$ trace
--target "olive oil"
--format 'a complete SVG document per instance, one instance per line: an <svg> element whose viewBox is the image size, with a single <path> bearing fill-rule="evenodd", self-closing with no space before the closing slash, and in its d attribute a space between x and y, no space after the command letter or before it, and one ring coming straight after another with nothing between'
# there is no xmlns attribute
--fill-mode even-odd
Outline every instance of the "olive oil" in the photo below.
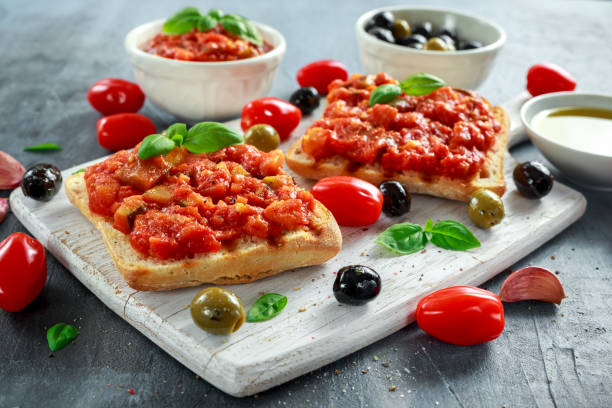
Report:
<svg viewBox="0 0 612 408"><path fill-rule="evenodd" d="M535 115L532 121L533 128L544 137L574 149L601 155L612 156L612 110L587 107L563 107L542 111Z"/></svg>

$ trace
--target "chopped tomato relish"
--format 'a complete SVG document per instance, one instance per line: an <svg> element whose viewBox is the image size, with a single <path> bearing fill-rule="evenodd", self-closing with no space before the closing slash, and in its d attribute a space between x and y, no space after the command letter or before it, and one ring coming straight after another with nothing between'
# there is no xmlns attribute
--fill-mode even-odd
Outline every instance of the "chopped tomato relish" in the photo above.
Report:
<svg viewBox="0 0 612 408"><path fill-rule="evenodd" d="M220 25L207 31L201 32L196 29L184 34L167 35L161 33L144 43L141 47L143 51L166 58L190 61L210 62L221 61L229 61L249 58L264 54L272 49L271 45L265 42L261 48L249 41L229 33Z"/></svg>
<svg viewBox="0 0 612 408"><path fill-rule="evenodd" d="M328 104L322 118L313 123L302 140L302 150L318 159L338 155L358 164L371 164L377 162L390 174L410 170L421 172L426 176L445 176L458 179L470 179L478 173L483 165L488 151L494 146L496 134L502 129L485 99L475 94L456 90L449 87L443 87L427 95L416 97L403 94L390 104L379 104L369 107L369 98L374 89L383 84L397 84L396 80L383 72L376 75L353 74L347 81L336 80L329 85Z"/></svg>
<svg viewBox="0 0 612 408"><path fill-rule="evenodd" d="M283 170L283 154L277 150L267 154L247 145L228 146L211 154L192 154L183 148L177 148L166 156L155 157L144 161L137 156L137 151L119 151L104 161L86 168L85 178L89 199L89 207L92 212L113 219L113 227L129 236L131 245L142 254L161 259L182 259L200 253L219 251L223 245L241 237L250 238L274 239L286 231L310 227L314 201L310 193L299 188Z"/></svg>

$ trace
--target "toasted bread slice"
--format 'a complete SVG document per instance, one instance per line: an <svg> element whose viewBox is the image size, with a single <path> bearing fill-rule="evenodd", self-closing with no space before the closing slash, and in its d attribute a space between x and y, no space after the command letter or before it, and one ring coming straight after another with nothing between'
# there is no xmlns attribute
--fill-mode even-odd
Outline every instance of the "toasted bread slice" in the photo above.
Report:
<svg viewBox="0 0 612 408"><path fill-rule="evenodd" d="M507 134L509 126L509 116L502 107L497 106L492 108L495 116L503 128L496 136L496 142L486 157L482 171L471 180L460 180L441 176L433 177L424 177L421 173L414 171L408 171L392 174L386 173L379 163L364 165L357 167L347 159L338 155L320 160L316 160L302 150L302 138L295 142L286 154L286 164L296 173L307 178L318 179L331 176L347 175L363 179L377 185L386 180L396 180L400 182L411 192L432 195L462 201L467 201L473 192L482 188L488 189L502 196L506 188L503 173L503 161L507 143Z"/></svg>
<svg viewBox="0 0 612 408"><path fill-rule="evenodd" d="M129 236L113 228L111 222L102 216L89 212L88 195L83 173L78 173L68 178L65 182L66 193L71 203L79 209L82 214L90 220L103 236L106 246L117 268L129 285L136 290L149 291L167 290L190 286L196 286L204 283L227 284L248 283L290 269L323 263L337 254L341 248L342 240L339 228L333 216L318 200L313 215L313 229L290 231L281 236L276 246L260 238L242 239L229 248L224 246L219 252L200 254L190 259L164 261L143 256L130 245Z"/></svg>

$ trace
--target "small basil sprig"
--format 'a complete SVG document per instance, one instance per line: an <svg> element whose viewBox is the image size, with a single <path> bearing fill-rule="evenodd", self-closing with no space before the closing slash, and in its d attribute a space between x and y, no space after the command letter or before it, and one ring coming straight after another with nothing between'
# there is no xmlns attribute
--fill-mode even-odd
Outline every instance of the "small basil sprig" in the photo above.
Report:
<svg viewBox="0 0 612 408"><path fill-rule="evenodd" d="M62 323L57 323L47 330L46 336L47 336L48 345L51 351L55 351L61 349L67 345L79 335L79 331L73 326L68 324Z"/></svg>
<svg viewBox="0 0 612 408"><path fill-rule="evenodd" d="M287 303L287 298L286 296L274 293L268 293L260 297L252 306L247 315L247 322L256 322L268 320L275 316L283 310Z"/></svg>
<svg viewBox="0 0 612 408"><path fill-rule="evenodd" d="M29 146L28 146L24 148L24 151L49 151L62 150L61 146L55 143L45 143L37 145Z"/></svg>
<svg viewBox="0 0 612 408"><path fill-rule="evenodd" d="M244 142L242 135L235 130L223 124L215 122L199 122L188 130L184 123L176 123L170 126L165 132L165 134L153 134L144 138L138 150L138 155L140 159L145 160L158 156L170 153L174 148L184 146L189 151L193 153L211 153L219 150L224 147L237 144L240 144Z"/></svg>
<svg viewBox="0 0 612 408"><path fill-rule="evenodd" d="M261 35L253 23L241 16L233 14L224 14L220 9L212 9L206 14L202 14L196 7L187 7L176 13L165 22L163 26L163 32L167 34L181 34L189 32L195 28L202 32L207 31L215 27L220 23L227 32L250 41L258 46L263 46L263 40Z"/></svg>
<svg viewBox="0 0 612 408"><path fill-rule="evenodd" d="M446 220L440 221L434 225L433 221L430 217L423 228L417 224L407 223L396 224L388 228L379 235L375 241L376 243L402 255L413 253L423 250L429 241L442 248L452 250L465 250L473 248L480 247L480 243L470 230L462 224L453 220Z"/></svg>
<svg viewBox="0 0 612 408"><path fill-rule="evenodd" d="M376 104L386 104L392 102L403 93L412 96L419 96L428 94L446 85L442 79L432 75L423 73L418 73L408 77L398 85L392 84L384 84L377 87L370 95L369 104L370 107Z"/></svg>

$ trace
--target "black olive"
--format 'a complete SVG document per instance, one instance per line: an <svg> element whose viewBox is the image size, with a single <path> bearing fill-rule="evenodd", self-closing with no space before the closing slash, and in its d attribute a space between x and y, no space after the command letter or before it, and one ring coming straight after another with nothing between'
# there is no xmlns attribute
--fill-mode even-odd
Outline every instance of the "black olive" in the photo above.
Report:
<svg viewBox="0 0 612 408"><path fill-rule="evenodd" d="M36 200L43 201L49 201L60 190L62 179L61 171L56 167L50 164L40 163L29 168L25 173L22 180L21 188L24 194L25 195Z"/></svg>
<svg viewBox="0 0 612 408"><path fill-rule="evenodd" d="M368 31L376 26L373 19L367 20L364 26L364 31L368 32Z"/></svg>
<svg viewBox="0 0 612 408"><path fill-rule="evenodd" d="M389 30L393 30L395 22L395 18L392 12L388 11L385 11L378 13L371 18L375 26L383 28Z"/></svg>
<svg viewBox="0 0 612 408"><path fill-rule="evenodd" d="M384 200L383 203L383 211L390 216L398 216L410 211L411 203L411 196L405 189L402 184L397 181L386 181L381 183L379 187L383 195Z"/></svg>
<svg viewBox="0 0 612 408"><path fill-rule="evenodd" d="M432 29L433 31L432 24L429 22L424 22L417 25L416 26L413 30L413 34L418 34L422 35L427 38L430 38L432 35Z"/></svg>
<svg viewBox="0 0 612 408"><path fill-rule="evenodd" d="M394 43L394 39L393 35L391 31L387 29L379 27L374 27L368 31L368 35L369 34L383 41L391 43Z"/></svg>
<svg viewBox="0 0 612 408"><path fill-rule="evenodd" d="M400 45L418 49L424 48L423 47L427 40L423 35L417 34L413 34L411 35L398 40L397 43Z"/></svg>
<svg viewBox="0 0 612 408"><path fill-rule="evenodd" d="M529 161L518 164L513 171L513 178L519 192L525 197L534 199L543 197L549 193L553 186L553 177L549 170L541 163L537 161Z"/></svg>
<svg viewBox="0 0 612 408"><path fill-rule="evenodd" d="M457 40L458 39L456 31L453 29L447 27L440 30L440 31L437 36L441 38L443 37L441 36L446 36L450 37L453 41L454 44Z"/></svg>
<svg viewBox="0 0 612 408"><path fill-rule="evenodd" d="M319 102L320 96L316 89L312 87L302 87L295 91L290 97L289 101L300 109L302 113L306 115L311 113L313 111L319 106Z"/></svg>
<svg viewBox="0 0 612 408"><path fill-rule="evenodd" d="M438 37L447 43L447 44L455 46L455 40L451 37L449 35L443 34Z"/></svg>
<svg viewBox="0 0 612 408"><path fill-rule="evenodd" d="M377 272L368 267L360 265L352 265L341 268L338 272L333 285L333 292L338 302L353 305L363 305L376 297L381 292L381 279Z"/></svg>
<svg viewBox="0 0 612 408"><path fill-rule="evenodd" d="M483 46L482 43L481 43L477 41L463 41L460 43L459 50L467 50L480 48Z"/></svg>

